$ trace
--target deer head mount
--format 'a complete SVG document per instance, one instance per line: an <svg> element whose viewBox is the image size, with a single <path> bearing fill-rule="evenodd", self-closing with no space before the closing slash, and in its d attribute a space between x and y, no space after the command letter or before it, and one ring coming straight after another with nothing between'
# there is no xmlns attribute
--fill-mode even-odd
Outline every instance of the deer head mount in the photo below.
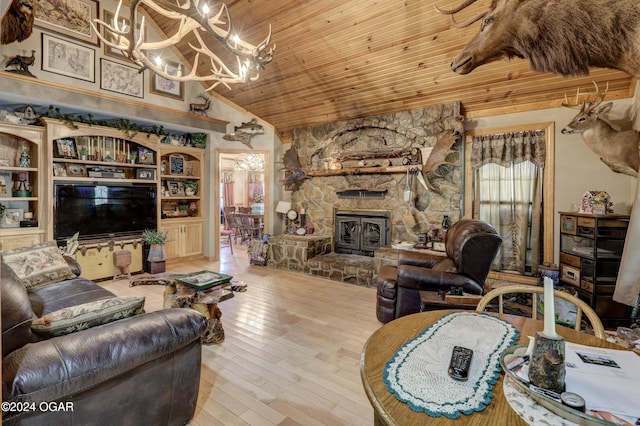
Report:
<svg viewBox="0 0 640 426"><path fill-rule="evenodd" d="M124 23L120 13L123 0L120 0L114 14L113 23L107 23L97 18L90 23L96 33L105 45L120 50L129 59L141 67L141 71L147 68L164 78L176 81L214 81L206 90L211 90L220 83L229 88L229 84L257 80L259 71L272 61L275 44L271 46L271 27L267 36L262 42L255 46L242 40L235 34L227 6L222 4L217 14L210 16L208 7L203 0L187 0L183 3L179 0L131 0L129 26ZM167 64L159 64L156 60L159 50L172 47L178 48L178 44L182 39L195 40L188 43L189 48L196 52L189 71L186 75L169 73ZM145 42L144 10L152 10L166 18L175 22L176 32L157 42ZM214 52L202 36L206 34L218 41L225 50ZM202 74L198 74L201 54L209 59L209 69ZM230 56L236 62L235 66L225 64L220 55Z"/></svg>
<svg viewBox="0 0 640 426"><path fill-rule="evenodd" d="M634 130L617 131L608 123L601 118L611 110L613 102L602 103L608 91L608 83L604 92L600 91L596 83L594 81L595 92L581 92L578 88L574 103L569 103L566 94L563 106L579 110L578 114L574 117L568 125L560 131L564 134L580 133L587 146L600 157L600 158L612 171L637 177L640 166L640 134Z"/></svg>
<svg viewBox="0 0 640 426"><path fill-rule="evenodd" d="M618 69L640 78L640 45L636 41L640 36L640 2L621 0L562 0L492 0L490 7L466 22L458 23L454 18L455 14L475 3L478 0L466 0L451 10L436 9L439 13L450 15L452 24L457 27L466 27L477 21L482 20L480 30L450 64L453 71L460 74L471 73L476 67L505 58L519 57L528 60L533 70L565 75L588 75L590 66Z"/></svg>

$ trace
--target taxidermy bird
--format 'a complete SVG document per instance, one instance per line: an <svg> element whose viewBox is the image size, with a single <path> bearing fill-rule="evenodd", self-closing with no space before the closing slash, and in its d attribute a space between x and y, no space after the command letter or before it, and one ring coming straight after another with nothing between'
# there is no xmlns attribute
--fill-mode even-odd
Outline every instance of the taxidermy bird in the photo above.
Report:
<svg viewBox="0 0 640 426"><path fill-rule="evenodd" d="M31 50L31 56L25 56L17 55L9 59L6 64L5 69L11 67L18 67L8 71L34 76L29 72L28 67L32 66L35 62L35 50Z"/></svg>

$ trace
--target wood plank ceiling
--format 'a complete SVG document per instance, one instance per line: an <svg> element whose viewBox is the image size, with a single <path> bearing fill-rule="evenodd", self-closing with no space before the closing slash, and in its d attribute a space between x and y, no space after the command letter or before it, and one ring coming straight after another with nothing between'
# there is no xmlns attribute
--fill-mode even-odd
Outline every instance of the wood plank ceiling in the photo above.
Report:
<svg viewBox="0 0 640 426"><path fill-rule="evenodd" d="M463 30L451 26L448 17L437 13L433 5L448 9L459 2L450 0L230 0L228 4L234 26L243 39L256 44L265 38L271 23L276 48L273 60L261 74L257 81L232 86L230 90L219 85L215 92L274 126L283 142L290 141L293 128L404 110L459 100L467 117L474 117L559 106L566 91L573 95L577 88L591 89L593 80L603 86L609 82L608 100L633 96L635 80L623 72L604 69L593 69L590 76L567 78L531 71L528 62L518 59L485 65L466 75L456 75L449 67L450 62L479 29L479 23ZM488 7L490 0L481 0L456 17L461 21ZM150 12L150 17L166 35L175 32L175 23L164 20ZM176 52L186 64L192 64L194 57L192 51L183 43ZM210 39L209 46L214 46L216 42Z"/></svg>

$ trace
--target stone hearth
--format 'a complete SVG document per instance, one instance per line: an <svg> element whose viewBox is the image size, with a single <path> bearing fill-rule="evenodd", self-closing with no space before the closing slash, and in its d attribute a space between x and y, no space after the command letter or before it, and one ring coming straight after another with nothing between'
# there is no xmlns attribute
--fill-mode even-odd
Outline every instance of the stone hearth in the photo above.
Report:
<svg viewBox="0 0 640 426"><path fill-rule="evenodd" d="M369 256L335 253L325 254L308 260L309 270L309 274L333 280L367 287L375 287L374 258Z"/></svg>

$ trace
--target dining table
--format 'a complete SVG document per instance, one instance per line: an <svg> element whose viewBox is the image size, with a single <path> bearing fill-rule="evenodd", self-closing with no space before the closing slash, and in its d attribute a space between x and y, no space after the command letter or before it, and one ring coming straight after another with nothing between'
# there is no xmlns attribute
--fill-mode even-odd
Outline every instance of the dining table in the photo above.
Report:
<svg viewBox="0 0 640 426"><path fill-rule="evenodd" d="M374 410L374 425L450 425L454 424L477 425L523 425L527 424L511 407L503 394L504 373L501 373L493 389L493 396L490 403L482 411L478 411L452 419L444 416L432 417L424 412L413 411L406 403L401 401L389 391L383 378L385 367L401 347L419 335L429 326L435 323L447 314L459 311L453 310L433 310L401 317L383 325L371 335L365 344L361 353L360 370L364 390ZM518 346L529 344L529 336L535 336L538 331L542 331L544 327L543 321L516 315L489 313L513 325L519 332ZM625 349L620 346L590 334L557 325L556 331L565 341L589 346L616 349Z"/></svg>

